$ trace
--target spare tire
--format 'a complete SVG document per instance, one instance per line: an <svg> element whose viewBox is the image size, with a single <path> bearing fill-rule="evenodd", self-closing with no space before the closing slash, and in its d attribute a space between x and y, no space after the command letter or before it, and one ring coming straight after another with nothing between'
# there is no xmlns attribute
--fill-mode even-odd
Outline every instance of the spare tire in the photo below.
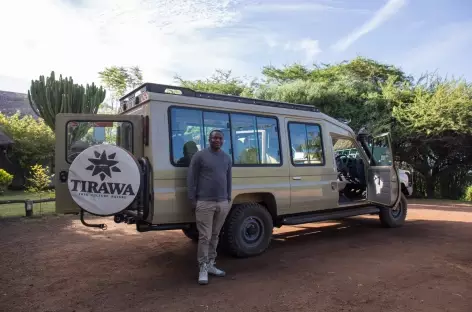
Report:
<svg viewBox="0 0 472 312"><path fill-rule="evenodd" d="M124 210L130 206L139 194L141 186L141 171L138 162L134 156L126 150L118 146L105 144L100 144L89 147L80 153L73 161L69 169L68 178L68 188L73 200L85 211L91 214L99 216L111 216Z"/></svg>

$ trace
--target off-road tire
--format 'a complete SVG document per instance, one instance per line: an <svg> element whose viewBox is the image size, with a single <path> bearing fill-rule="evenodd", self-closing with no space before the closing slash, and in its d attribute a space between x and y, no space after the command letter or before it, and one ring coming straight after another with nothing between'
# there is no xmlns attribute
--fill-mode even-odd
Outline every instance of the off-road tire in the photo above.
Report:
<svg viewBox="0 0 472 312"><path fill-rule="evenodd" d="M269 246L272 238L273 228L274 227L272 217L265 207L257 203L245 203L243 204L235 205L230 212L225 223L222 240L225 251L234 257L243 258L259 255L265 251ZM251 244L248 240L251 234L257 236L255 242ZM243 231L244 228L249 229L249 231Z"/></svg>
<svg viewBox="0 0 472 312"><path fill-rule="evenodd" d="M404 194L401 194L401 199L397 207L393 208L388 208L380 207L379 218L383 227L391 228L402 227L405 222L407 214L408 208L408 203L406 198Z"/></svg>
<svg viewBox="0 0 472 312"><path fill-rule="evenodd" d="M186 229L182 229L183 233L194 242L198 242L199 238L199 234L198 229L197 229L195 224L192 224L190 228Z"/></svg>

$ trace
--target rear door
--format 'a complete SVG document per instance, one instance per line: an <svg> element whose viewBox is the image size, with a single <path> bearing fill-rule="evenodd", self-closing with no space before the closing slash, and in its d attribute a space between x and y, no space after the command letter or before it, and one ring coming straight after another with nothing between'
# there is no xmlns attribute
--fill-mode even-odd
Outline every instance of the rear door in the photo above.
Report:
<svg viewBox="0 0 472 312"><path fill-rule="evenodd" d="M374 137L370 142L369 146L371 157L370 165L368 169L367 182L367 197L370 202L385 206L392 207L396 205L400 199L400 181L397 170L395 167L392 155L391 141L389 133L387 133Z"/></svg>
<svg viewBox="0 0 472 312"><path fill-rule="evenodd" d="M55 171L56 211L58 213L77 213L81 210L71 197L68 189L67 178L69 168L75 157L88 147L100 144L110 144L122 147L137 157L143 157L143 116L139 115L81 114L58 114L56 117L56 124Z"/></svg>

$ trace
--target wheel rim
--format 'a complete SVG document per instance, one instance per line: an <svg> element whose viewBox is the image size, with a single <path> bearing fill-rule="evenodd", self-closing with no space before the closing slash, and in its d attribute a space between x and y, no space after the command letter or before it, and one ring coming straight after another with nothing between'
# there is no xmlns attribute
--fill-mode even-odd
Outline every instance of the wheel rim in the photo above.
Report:
<svg viewBox="0 0 472 312"><path fill-rule="evenodd" d="M244 242L249 245L256 245L262 239L264 231L264 224L260 218L252 216L245 219L242 224L241 229L241 236Z"/></svg>
<svg viewBox="0 0 472 312"><path fill-rule="evenodd" d="M391 216L395 219L396 219L402 216L403 206L401 200L398 205L395 207L391 209Z"/></svg>

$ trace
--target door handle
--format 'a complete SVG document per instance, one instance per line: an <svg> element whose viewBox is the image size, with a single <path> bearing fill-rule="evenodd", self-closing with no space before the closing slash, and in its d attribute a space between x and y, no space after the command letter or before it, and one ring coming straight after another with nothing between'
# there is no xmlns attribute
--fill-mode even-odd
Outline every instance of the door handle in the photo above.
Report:
<svg viewBox="0 0 472 312"><path fill-rule="evenodd" d="M293 177L293 180L301 180L301 177Z"/></svg>

